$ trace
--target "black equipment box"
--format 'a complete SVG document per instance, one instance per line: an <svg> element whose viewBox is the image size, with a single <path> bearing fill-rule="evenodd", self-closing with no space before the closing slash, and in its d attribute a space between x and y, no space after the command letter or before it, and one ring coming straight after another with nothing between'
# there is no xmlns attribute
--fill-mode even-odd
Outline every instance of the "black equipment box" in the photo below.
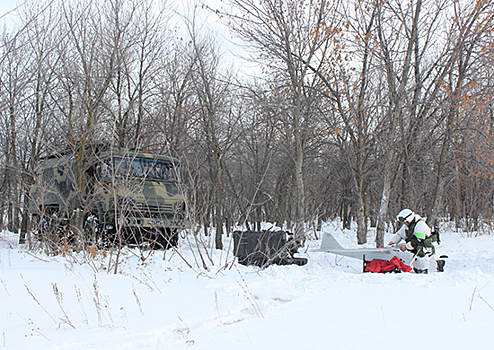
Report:
<svg viewBox="0 0 494 350"><path fill-rule="evenodd" d="M244 265L267 266L271 264L285 265L294 264L301 266L307 263L307 258L294 257L290 256L287 241L287 233L284 231L233 231L234 247L234 255L238 258L238 262Z"/></svg>

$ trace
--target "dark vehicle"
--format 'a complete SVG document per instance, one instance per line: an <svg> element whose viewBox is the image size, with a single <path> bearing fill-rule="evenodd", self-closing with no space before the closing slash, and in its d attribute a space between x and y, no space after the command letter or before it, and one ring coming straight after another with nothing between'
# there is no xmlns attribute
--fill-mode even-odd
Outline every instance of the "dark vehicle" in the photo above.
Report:
<svg viewBox="0 0 494 350"><path fill-rule="evenodd" d="M293 239L293 234L283 231L252 231L233 231L234 247L234 256L238 258L238 262L243 265L252 265L262 267L268 266L272 264L283 265L295 264L301 266L306 264L308 260L307 258L293 256L298 250L299 244ZM287 235L292 237L290 240L287 240Z"/></svg>
<svg viewBox="0 0 494 350"><path fill-rule="evenodd" d="M30 192L30 212L40 234L50 232L59 236L81 235L85 241L102 242L109 244L119 243L128 244L137 244L148 243L154 248L167 248L178 244L179 230L187 227L185 201L179 186L179 167L178 160L171 157L133 150L122 149L108 146L98 146L84 149L84 157L70 153L47 157L41 161L36 171L34 182Z"/></svg>

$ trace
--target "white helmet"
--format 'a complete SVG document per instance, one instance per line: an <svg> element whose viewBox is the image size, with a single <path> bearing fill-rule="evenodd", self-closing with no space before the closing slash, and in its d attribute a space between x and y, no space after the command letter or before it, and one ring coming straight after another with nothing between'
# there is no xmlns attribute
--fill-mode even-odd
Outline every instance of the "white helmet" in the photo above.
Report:
<svg viewBox="0 0 494 350"><path fill-rule="evenodd" d="M396 220L400 223L404 223L406 222L408 224L412 222L415 216L415 213L409 209L404 209L397 215Z"/></svg>

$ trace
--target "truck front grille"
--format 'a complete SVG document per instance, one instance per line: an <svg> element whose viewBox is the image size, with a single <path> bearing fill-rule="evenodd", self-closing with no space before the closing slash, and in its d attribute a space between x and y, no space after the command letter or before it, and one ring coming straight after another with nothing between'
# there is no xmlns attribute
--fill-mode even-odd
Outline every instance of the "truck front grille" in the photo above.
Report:
<svg viewBox="0 0 494 350"><path fill-rule="evenodd" d="M173 206L170 204L155 205L141 204L137 204L129 214L137 218L143 218L141 217L152 218L157 218L155 219L163 218L174 219Z"/></svg>

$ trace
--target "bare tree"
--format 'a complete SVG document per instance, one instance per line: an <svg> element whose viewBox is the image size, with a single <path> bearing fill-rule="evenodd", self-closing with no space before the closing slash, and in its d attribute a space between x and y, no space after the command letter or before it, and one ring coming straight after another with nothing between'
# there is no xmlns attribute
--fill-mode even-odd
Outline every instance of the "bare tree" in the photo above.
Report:
<svg viewBox="0 0 494 350"><path fill-rule="evenodd" d="M109 23L122 33L121 44L116 53L116 63L115 74L111 82L108 93L104 100L106 109L111 117L112 129L117 138L116 142L120 147L129 146L136 147L140 144L145 144L155 148L154 140L160 140L152 126L155 125L156 110L153 105L157 102L156 97L163 83L159 79L164 77L162 71L166 69L170 55L169 51L171 46L171 29L168 22L170 13L166 7L157 5L152 2L132 1L128 2L116 2L114 10L112 7L114 20Z"/></svg>
<svg viewBox="0 0 494 350"><path fill-rule="evenodd" d="M2 214L7 212L8 229L14 232L18 232L22 195L21 183L22 175L19 153L24 147L23 141L25 136L22 129L23 110L26 106L27 90L31 78L28 60L23 59L27 54L25 36L17 36L11 37L4 35L2 45L2 60L0 76L1 80L2 99L1 103L3 107L0 111L0 122L2 151L1 152L3 167L0 189L3 198L2 202L6 203L6 207L2 208Z"/></svg>
<svg viewBox="0 0 494 350"><path fill-rule="evenodd" d="M379 77L373 64L375 58L372 53L375 49L375 43L372 38L377 16L376 7L363 2L356 2L337 7L342 19L341 27L346 29L335 29L335 35L326 38L324 49L318 54L322 57L320 67L310 67L321 80L325 91L326 107L324 123L327 128L332 131L332 135L327 137L327 142L338 146L347 169L349 170L349 177L350 191L342 196L342 209L345 228L349 228L350 205L354 208L357 225L357 238L359 244L366 243L368 210L366 206L366 193L369 186L366 182L366 177L373 165L369 163L369 159L375 150L373 146L377 132L380 126L378 101L379 87ZM354 65L348 65L349 60Z"/></svg>
<svg viewBox="0 0 494 350"><path fill-rule="evenodd" d="M234 10L226 15L232 28L244 40L249 43L262 62L273 77L273 90L286 98L284 104L280 105L278 111L280 120L284 125L284 132L292 145L293 171L296 187L296 199L294 217L296 235L302 234L306 211L306 196L304 180L304 163L306 148L311 136L316 113L315 104L317 100L314 86L318 83L311 74L310 65L318 65L318 52L328 36L333 34L331 25L333 21L331 3L324 1L317 4L307 1L289 1L267 0L257 3L241 0L232 1Z"/></svg>
<svg viewBox="0 0 494 350"><path fill-rule="evenodd" d="M436 220L439 212L441 212L444 198L444 188L448 177L444 173L448 157L451 151L451 147L456 144L458 149L458 140L466 123L460 122L459 113L468 111L468 89L469 83L473 85L472 69L477 69L481 57L487 55L489 42L489 34L493 24L493 3L485 1L478 1L473 4L468 4L460 2L455 2L452 8L454 15L450 30L450 36L452 41L450 58L451 68L444 80L446 100L444 104L445 108L444 112L440 151L436 167L436 176L430 210L430 219L433 224ZM475 119L475 115L467 115L466 120ZM456 186L461 186L458 180ZM459 197L456 202L459 203Z"/></svg>
<svg viewBox="0 0 494 350"><path fill-rule="evenodd" d="M229 129L228 124L232 116L228 99L231 86L227 76L221 76L219 62L220 57L214 44L214 39L209 36L202 36L198 31L196 19L193 15L192 19L186 20L190 40L192 57L190 61L195 63L192 73L192 84L196 100L195 104L198 124L201 133L204 138L204 155L207 161L211 191L210 196L212 200L211 213L216 230L215 235L215 249L223 249L222 237L224 232L225 173L225 157L230 139L227 134Z"/></svg>

